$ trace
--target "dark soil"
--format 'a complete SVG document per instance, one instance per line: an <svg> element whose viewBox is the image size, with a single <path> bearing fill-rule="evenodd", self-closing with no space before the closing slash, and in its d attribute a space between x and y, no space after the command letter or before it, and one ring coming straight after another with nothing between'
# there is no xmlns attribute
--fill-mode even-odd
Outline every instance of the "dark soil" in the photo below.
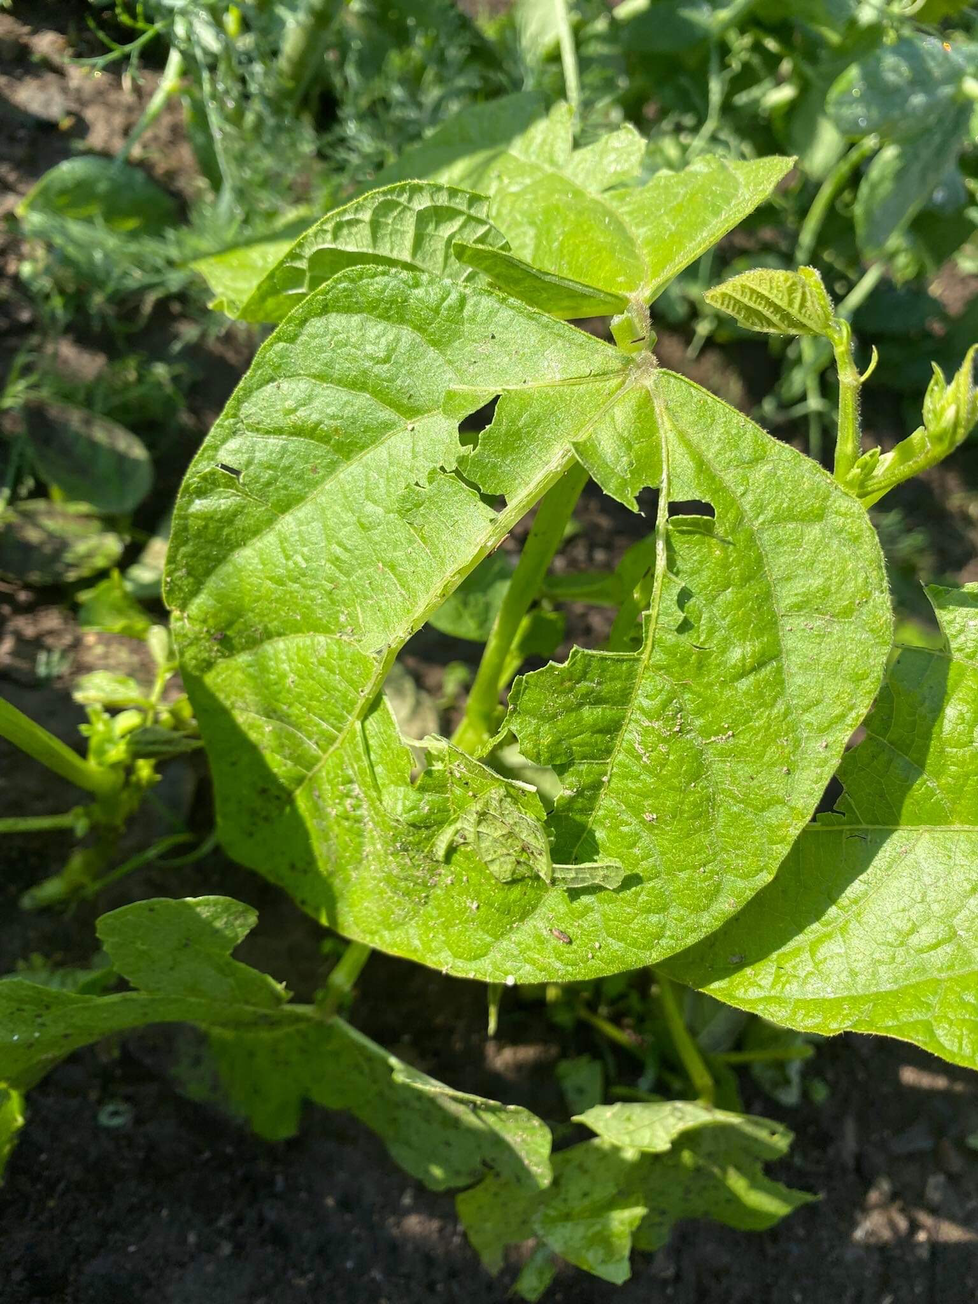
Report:
<svg viewBox="0 0 978 1304"><path fill-rule="evenodd" d="M368 1304L415 1304L432 1299L503 1302L517 1264L497 1283L484 1274L457 1223L450 1196L432 1194L397 1170L375 1137L347 1116L309 1110L299 1137L280 1145L265 1144L212 1109L180 1096L170 1073L187 1035L162 1030L77 1053L29 1094L29 1117L0 1194L0 1304ZM786 1121L798 1138L776 1176L823 1197L765 1234L745 1235L707 1224L686 1224L656 1257L636 1258L634 1279L619 1289L567 1271L547 1297L557 1304L657 1304L971 1304L978 1296L978 1155L964 1143L978 1127L978 1078L897 1042L845 1036L820 1047L814 1070L830 1087L825 1103L782 1110L743 1078L747 1107ZM407 1060L456 1087L529 1107L556 1124L568 1119L552 1070L560 1055L599 1051L585 1027L562 1033L519 992L507 995L497 1038L486 1039L484 989L377 955L364 972L351 1015L356 1025ZM0 17L0 201L3 210L77 143L109 154L118 148L156 82L152 70L133 88L108 69L99 80L62 62L67 43L85 42L83 2L21 3ZM66 834L5 839L0 846L0 972L35 953L61 964L84 963L93 952L95 915L144 896L225 893L256 905L262 922L238 953L308 997L322 977L321 931L275 890L218 855L181 871L142 870L70 914L25 914L16 907L19 893L59 866L71 845ZM7 588L0 590L0 692L69 741L83 715L67 694L73 675L104 664L123 669L132 644L80 634L70 616L51 601ZM978 549L974 456L940 470L898 500L910 523L929 526L932 573L976 578ZM194 352L188 417L161 468L161 503L245 364L254 340L232 332ZM563 564L573 568L612 565L635 535L635 518L595 495L582 503L583 534L565 549ZM0 743L0 813L43 813L71 806L78 794ZM14 277L23 249L15 232L0 233L0 367L27 340L35 318ZM136 152L159 180L185 196L192 171L176 111L166 113ZM208 795L198 766L172 765L159 794L164 805L206 828ZM696 377L746 407L761 395L738 381L719 350L703 350ZM465 649L431 635L412 646L410 668L437 694L442 664ZM89 338L62 340L58 358L81 373L104 363L103 341ZM153 356L168 348L181 322L155 318L137 343ZM586 643L602 637L601 615L572 611L572 636ZM667 336L659 348L668 363L690 371L681 341ZM149 817L133 835L133 845L146 844L160 831ZM106 1106L127 1106L122 1126L107 1126ZM631 1064L621 1062L618 1081L632 1081Z"/></svg>

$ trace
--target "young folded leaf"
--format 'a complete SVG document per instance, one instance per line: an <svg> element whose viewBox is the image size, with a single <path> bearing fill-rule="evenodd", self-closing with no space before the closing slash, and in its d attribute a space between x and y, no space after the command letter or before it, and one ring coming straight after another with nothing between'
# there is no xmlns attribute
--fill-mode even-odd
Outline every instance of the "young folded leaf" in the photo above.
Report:
<svg viewBox="0 0 978 1304"><path fill-rule="evenodd" d="M957 589L930 587L927 591L946 637L945 649L902 648L869 720L865 739L845 757L838 774L845 788L836 810L807 827L772 883L721 930L663 965L668 973L725 1001L794 1028L832 1034L847 1029L902 1037L954 1062L978 1068L978 1033L974 996L978 974L978 746L978 584Z"/></svg>
<svg viewBox="0 0 978 1304"><path fill-rule="evenodd" d="M157 1023L184 1022L203 1028L210 1037L227 1104L270 1140L295 1134L303 1100L353 1112L380 1136L398 1164L435 1190L470 1185L491 1169L519 1191L536 1189L550 1181L550 1130L529 1111L452 1090L397 1059L340 1019L325 1020L314 1007L287 1004L285 989L266 975L231 958L230 953L256 923L253 909L228 898L207 898L142 901L101 916L98 933L114 967L137 990L104 996L82 995L16 977L0 980L0 1080L20 1089L32 1085L71 1051L105 1036ZM4 1100L0 1087L0 1163L20 1122L20 1096L12 1090Z"/></svg>
<svg viewBox="0 0 978 1304"><path fill-rule="evenodd" d="M941 461L963 442L978 421L978 398L974 383L974 363L978 345L974 345L969 350L960 368L948 383L941 369L933 363L933 375L925 395L923 406L923 425L885 454L876 446L859 458L842 482L849 491L858 497L865 507L870 507L897 485Z"/></svg>
<svg viewBox="0 0 978 1304"><path fill-rule="evenodd" d="M777 334L829 336L832 328L833 307L818 272L812 267L801 267L796 272L759 268L735 276L719 286L705 292L707 302L734 317L739 324L750 330Z"/></svg>
<svg viewBox="0 0 978 1304"><path fill-rule="evenodd" d="M553 1184L535 1192L518 1190L495 1175L455 1198L460 1219L488 1271L499 1272L506 1247L535 1235L550 1252L607 1281L621 1283L629 1277L631 1248L653 1251L664 1245L676 1220L703 1216L743 1230L763 1230L813 1198L766 1178L761 1166L786 1154L792 1134L781 1125L762 1118L723 1112L690 1101L667 1101L652 1104L596 1106L576 1118L599 1136L553 1155Z"/></svg>

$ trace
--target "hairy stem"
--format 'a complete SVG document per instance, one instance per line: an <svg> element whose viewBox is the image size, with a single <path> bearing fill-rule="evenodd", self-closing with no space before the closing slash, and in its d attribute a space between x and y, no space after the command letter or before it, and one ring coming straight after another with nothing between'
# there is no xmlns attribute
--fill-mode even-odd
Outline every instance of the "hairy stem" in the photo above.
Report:
<svg viewBox="0 0 978 1304"><path fill-rule="evenodd" d="M463 719L453 739L457 746L472 752L492 736L496 728L503 674L510 649L520 624L538 594L551 561L562 540L578 499L588 479L588 472L576 461L542 498L536 516L492 629L470 692Z"/></svg>
<svg viewBox="0 0 978 1304"><path fill-rule="evenodd" d="M322 993L316 1003L316 1007L319 1017L328 1020L336 1015L347 997L352 990L364 966L372 953L372 948L367 944L353 941L349 943L337 963L328 975Z"/></svg>
<svg viewBox="0 0 978 1304"><path fill-rule="evenodd" d="M107 796L120 786L121 776L106 768L98 767L85 760L59 739L0 697L0 735L55 773L81 788L98 796Z"/></svg>
<svg viewBox="0 0 978 1304"><path fill-rule="evenodd" d="M861 454L861 433L859 411L860 375L853 359L851 329L846 321L836 318L831 340L839 378L839 402L838 429L834 463L834 475L837 480L843 481Z"/></svg>
<svg viewBox="0 0 978 1304"><path fill-rule="evenodd" d="M712 1105L715 1097L715 1084L703 1056L687 1028L680 1008L675 985L660 970L654 970L659 990L659 1001L675 1050L700 1101L705 1104Z"/></svg>

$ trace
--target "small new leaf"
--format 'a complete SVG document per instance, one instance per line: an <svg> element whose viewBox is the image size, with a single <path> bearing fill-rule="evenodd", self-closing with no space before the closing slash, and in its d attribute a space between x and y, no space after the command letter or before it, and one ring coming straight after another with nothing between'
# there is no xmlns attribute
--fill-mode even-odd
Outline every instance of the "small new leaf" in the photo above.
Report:
<svg viewBox="0 0 978 1304"><path fill-rule="evenodd" d="M755 269L736 276L704 294L707 302L734 317L741 326L754 331L777 334L829 336L832 328L833 307L818 272L813 267L802 267L795 272L762 268Z"/></svg>
<svg viewBox="0 0 978 1304"><path fill-rule="evenodd" d="M978 422L978 398L974 383L974 362L978 345L974 345L969 350L961 366L949 383L936 363L923 403L923 425L885 454L877 447L871 448L857 460L842 484L868 508L897 485L941 461L962 443Z"/></svg>

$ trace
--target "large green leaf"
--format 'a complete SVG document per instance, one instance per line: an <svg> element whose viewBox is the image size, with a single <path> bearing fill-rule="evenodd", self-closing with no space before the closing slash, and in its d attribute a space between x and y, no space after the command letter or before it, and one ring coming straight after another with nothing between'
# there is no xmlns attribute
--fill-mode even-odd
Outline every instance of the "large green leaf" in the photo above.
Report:
<svg viewBox="0 0 978 1304"><path fill-rule="evenodd" d="M678 517L670 539L670 572L658 610L651 606L635 651L573 651L566 665L553 664L516 681L506 722L529 760L554 769L564 785L552 815L555 861L619 860L629 875L623 892L578 902L561 927L605 948L614 940L617 966L627 967L627 928L634 929L633 966L647 955L666 955L690 928L708 930L762 885L813 811L848 736L869 706L879 681L891 635L879 552L863 512L819 469L711 395L670 372L652 371L620 447L631 457L629 489L660 479L659 442L668 452L670 498L709 500L717 517L692 530Z"/></svg>
<svg viewBox="0 0 978 1304"><path fill-rule="evenodd" d="M266 975L231 958L230 952L256 923L254 910L228 898L142 901L102 916L97 929L113 967L138 990L105 996L83 995L15 977L0 982L0 1082L26 1088L73 1050L108 1035L156 1023L190 1022L209 1032L228 1104L270 1139L294 1135L303 1099L355 1113L383 1139L397 1163L434 1189L470 1185L490 1170L519 1191L535 1189L549 1181L550 1131L542 1121L523 1109L456 1092L399 1060L339 1019L326 1020L312 1007L286 1004L285 990ZM0 1165L19 1122L19 1095L0 1090Z"/></svg>
<svg viewBox="0 0 978 1304"><path fill-rule="evenodd" d="M955 49L933 36L912 34L891 45L882 44L865 57L851 64L834 83L827 94L826 107L836 127L846 135L856 137L877 133L890 140L930 133L953 108L960 95L959 84L968 71L968 61Z"/></svg>
<svg viewBox="0 0 978 1304"><path fill-rule="evenodd" d="M452 252L453 241L473 242L491 249L505 247L505 242L488 219L488 199L449 186L411 181L374 190L322 218L283 250L239 304L225 303L224 310L245 321L278 322L305 296L347 267L365 264L414 267L462 281L473 279L473 269L458 262Z"/></svg>
<svg viewBox="0 0 978 1304"><path fill-rule="evenodd" d="M107 417L73 405L45 402L31 405L28 411L28 444L37 474L46 484L56 486L70 499L89 504L99 511L111 514L124 514L133 511L150 491L153 481L153 464L145 445L133 432Z"/></svg>
<svg viewBox="0 0 978 1304"><path fill-rule="evenodd" d="M74 502L56 503L47 499L32 499L19 502L0 515L0 576L35 587L76 582L115 565L123 551L125 541L116 533L105 530L100 520L88 505Z"/></svg>
<svg viewBox="0 0 978 1304"><path fill-rule="evenodd" d="M486 194L491 198L489 216L511 245L511 252L468 247L462 256L509 291L563 317L617 311L631 294L651 300L681 271L765 200L791 165L790 159L766 158L737 163L706 156L680 173L660 172L643 186L626 186L639 174L644 146L634 129L626 126L583 149L573 149L573 110L565 103L556 104L545 118L537 96L523 95L464 111L380 175L383 181L419 175Z"/></svg>
<svg viewBox="0 0 978 1304"><path fill-rule="evenodd" d="M810 814L878 685L891 634L880 550L862 508L817 467L694 385L496 294L397 269L362 268L343 273L306 299L265 345L189 472L175 515L167 586L185 679L211 755L222 840L231 854L287 888L306 909L351 936L468 977L529 980L618 971L669 953L715 927L769 879ZM550 827L556 863L599 869L584 890L546 881L526 858L503 883L468 838L445 841L438 830L462 812L432 805L430 784L452 756L433 751L424 784L411 784L412 758L378 692L396 651L579 455L603 486L624 497L661 480L661 447L669 449L671 498L712 501L716 531L674 529L673 578L639 652L584 653L524 681L512 727L563 771L565 786ZM458 419L500 394L493 422L473 447L459 441ZM525 842L514 806L482 790L470 797L492 803L493 822L511 812L513 844ZM600 890L615 861L628 872L620 888ZM577 783L581 768L606 775L607 784ZM599 765L580 748L605 746Z"/></svg>
<svg viewBox="0 0 978 1304"><path fill-rule="evenodd" d="M828 1033L849 1029L900 1036L956 1062L978 1068L978 819L978 584L958 589L928 588L947 641L944 650L901 649L867 725L867 737L847 755L839 772L845 790L834 813L823 815L804 832L771 885L716 934L666 964L668 971L684 982L790 1027Z"/></svg>
<svg viewBox="0 0 978 1304"><path fill-rule="evenodd" d="M905 140L888 144L873 158L860 184L854 208L854 220L860 251L867 257L877 257L891 236L903 230L930 198L954 164L964 143L972 106L966 104L949 107L931 126L929 130Z"/></svg>
<svg viewBox="0 0 978 1304"><path fill-rule="evenodd" d="M456 1198L460 1220L488 1270L499 1272L506 1246L536 1236L550 1251L600 1278L619 1284L629 1277L631 1248L653 1251L664 1245L676 1220L704 1216L742 1230L762 1230L812 1198L766 1177L761 1165L785 1155L792 1133L770 1120L713 1110L693 1102L667 1101L662 1103L592 1108L576 1119L598 1133L599 1139L578 1144L553 1155L553 1184L538 1191L520 1190L494 1175Z"/></svg>
<svg viewBox="0 0 978 1304"><path fill-rule="evenodd" d="M64 160L48 170L18 204L16 213L43 212L74 220L103 223L113 231L154 236L174 223L178 212L176 202L139 168L97 155L85 155Z"/></svg>

